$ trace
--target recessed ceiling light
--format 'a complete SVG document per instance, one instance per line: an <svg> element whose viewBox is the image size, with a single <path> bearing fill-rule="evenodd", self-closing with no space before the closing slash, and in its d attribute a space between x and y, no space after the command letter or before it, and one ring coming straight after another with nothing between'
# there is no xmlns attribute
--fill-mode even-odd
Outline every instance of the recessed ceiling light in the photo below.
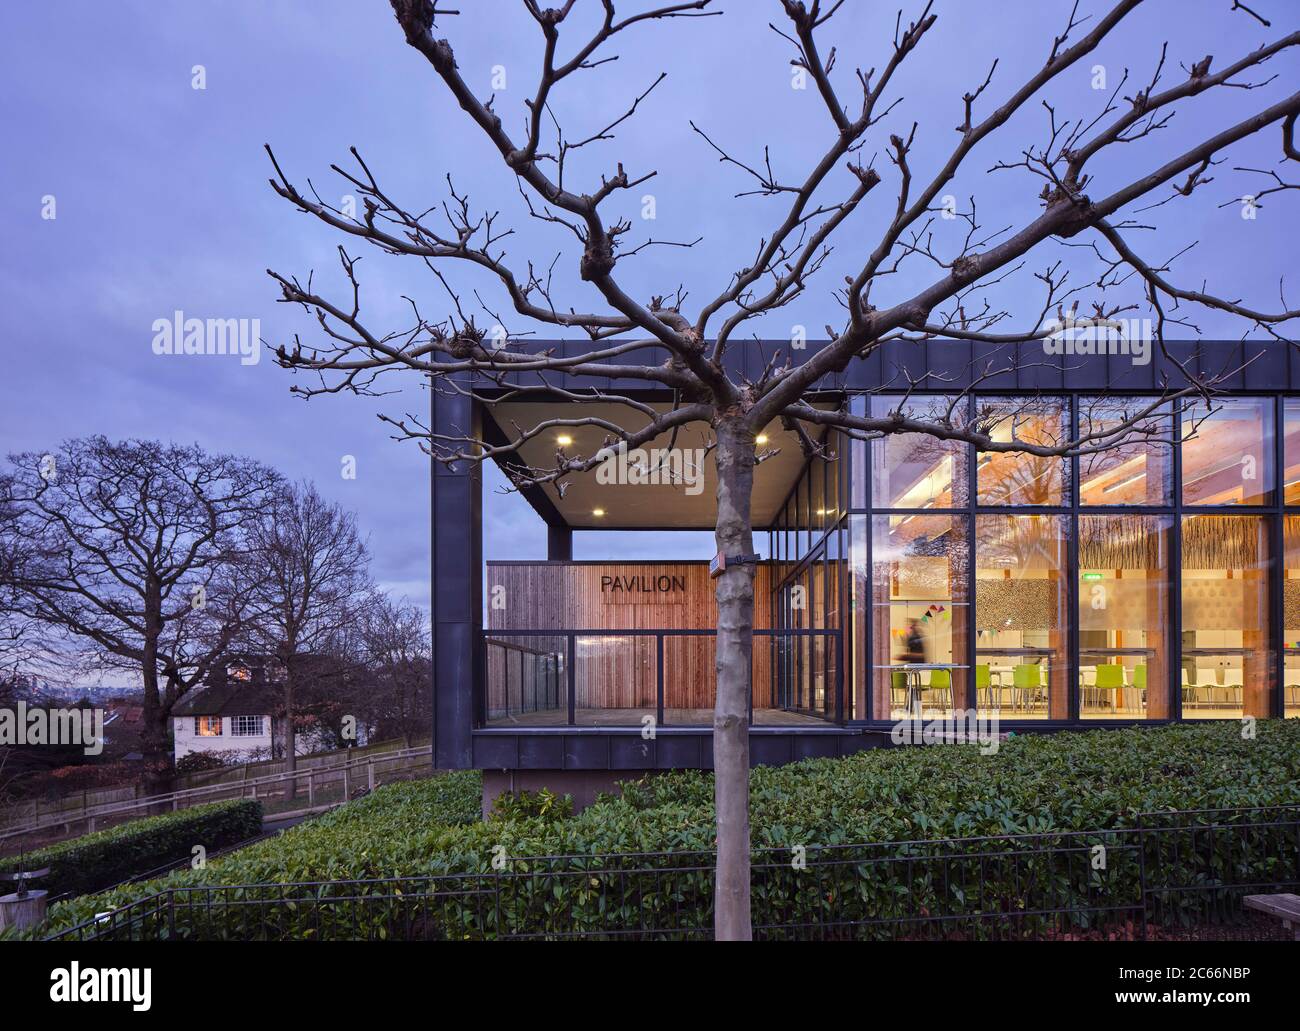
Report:
<svg viewBox="0 0 1300 1031"><path fill-rule="evenodd" d="M605 514L605 510L602 508L596 508L592 510L592 515L595 517L603 517Z"/></svg>
<svg viewBox="0 0 1300 1031"><path fill-rule="evenodd" d="M768 441L768 436L765 434L759 434L755 439L755 443L758 445L765 445Z"/></svg>
<svg viewBox="0 0 1300 1031"><path fill-rule="evenodd" d="M556 439L557 444L561 446L570 446L573 442L572 437L566 434L561 434Z"/></svg>

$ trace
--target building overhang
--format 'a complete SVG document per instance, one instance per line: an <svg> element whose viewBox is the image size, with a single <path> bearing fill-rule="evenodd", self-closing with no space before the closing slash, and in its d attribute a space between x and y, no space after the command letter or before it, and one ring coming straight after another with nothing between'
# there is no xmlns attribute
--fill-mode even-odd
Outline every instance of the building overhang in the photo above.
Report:
<svg viewBox="0 0 1300 1031"><path fill-rule="evenodd" d="M711 449L713 434L707 423L695 422L664 433L639 448L625 449L600 425L571 425L576 420L597 419L636 433L651 423L651 416L631 406L606 402L579 403L565 397L551 400L497 401L483 405L484 438L489 444L504 442L538 426L548 427L524 443L518 452L499 456L497 461L508 476L512 462L535 469L554 468L560 453L572 458L591 457L608 447L607 457L594 470L566 475L559 483L547 483L521 492L547 521L582 530L712 530L716 524L716 469ZM762 431L757 446L760 460L754 471L751 516L755 528L770 526L780 512L807 461L796 434L775 421ZM643 401L656 412L670 412L672 400ZM821 401L817 407L835 408L835 401Z"/></svg>

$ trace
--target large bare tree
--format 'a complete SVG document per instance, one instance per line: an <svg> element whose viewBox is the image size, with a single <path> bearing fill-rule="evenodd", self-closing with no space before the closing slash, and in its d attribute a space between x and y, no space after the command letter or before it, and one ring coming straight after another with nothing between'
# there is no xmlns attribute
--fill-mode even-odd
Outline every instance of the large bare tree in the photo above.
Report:
<svg viewBox="0 0 1300 1031"><path fill-rule="evenodd" d="M1179 282L1168 260L1142 256L1135 213L1142 205L1171 213L1197 199L1232 146L1267 129L1277 134L1279 158L1297 160L1294 133L1300 98L1258 68L1300 41L1300 32L1279 32L1256 10L1223 0L1224 41L1246 40L1227 60L1187 54L1181 67L1157 44L1148 76L1123 77L1086 110L1066 115L1043 94L1112 38L1141 0L1122 0L1094 14L1062 7L1061 32L1038 43L1007 34L1018 56L1042 48L1022 79L1012 82L996 60L924 130L899 102L896 75L904 63L946 58L925 46L938 17L931 2L899 15L890 38L851 41L864 52L861 66L846 70L845 48L828 45L841 2L772 3L794 69L817 95L822 127L810 123L798 155L814 154L802 170L778 173L760 143L744 141L745 154L733 155L705 128L699 128L701 153L685 159L717 158L734 167L746 194L768 199L778 209L744 265L709 292L705 283L669 296L634 297L620 277L620 263L661 240L637 237L630 219L605 214L658 172L610 159L599 177L576 183L575 158L607 144L629 125L662 78L632 90L622 117L567 133L557 117L559 91L617 57L608 48L648 24L713 16L709 0L625 10L614 2L548 8L523 0L521 21L537 31L541 66L521 112L508 116L475 90L438 22L447 14L429 0L390 0L405 40L479 131L490 154L514 172L529 214L554 228L571 263L507 256L499 202L479 212L449 180L446 194L405 204L354 148L350 167L333 166L362 204L354 216L295 183L271 153L278 195L345 236L424 263L447 295L445 312L429 318L412 298L408 324L381 328L364 314L355 257L339 247L345 290L335 297L314 279L273 273L285 302L302 305L316 319L320 339L279 349L280 364L318 376L298 393L376 393L379 376L396 371L492 405L502 391L476 391L473 383L504 387L513 401L551 392L574 403L572 416L508 429L506 443L436 434L415 416L388 417L400 436L418 438L441 463L503 460L517 488L564 483L597 467L609 452L561 448L544 468L517 457L527 442L560 426L598 425L611 447L636 448L692 422L709 425L717 474L716 547L727 554L752 552L751 493L755 465L768 456L755 437L775 420L796 431L809 455L831 458L819 438L829 426L857 440L910 432L967 443L980 450L1053 457L1094 454L1133 438L1170 441L1149 419L1157 405L1191 392L1208 396L1215 382L1188 369L1186 381L1098 428L1045 440L992 433L1007 412L988 405L967 419L959 399L918 413L904 403L883 416L820 409L810 401L817 385L892 341L959 340L1021 344L1044 338L1051 318L1104 321L1140 305L1151 314L1158 346L1199 307L1242 318L1245 328L1280 339L1297 309L1270 310ZM714 749L717 844L716 936L750 938L748 785L754 567L738 564L719 577ZM760 346L743 336L752 323L797 299L821 271L834 274L828 309L839 313L825 340L796 362L789 353L763 354L761 375L745 380L728 372L728 349ZM1027 176L1042 205L1029 217L998 213L999 232L984 229L973 204L954 207L945 194L980 145L1002 139L1008 155L980 172ZM1196 112L1198 96L1231 89L1261 98L1250 116L1224 125L1201 121L1195 144L1142 165L1134 142L1159 135L1176 109ZM547 373L635 380L675 394L669 412L609 390L557 391ZM1058 251L1026 270L1028 257L1061 245L1088 248L1104 269L1094 280L1072 282ZM481 298L482 324L465 311L447 273L458 265L496 290L500 305ZM992 287L1025 269L1037 296L1025 312L988 300ZM1033 143L998 133L1016 114L1040 109L1045 137ZM922 169L912 151L919 138L950 139L956 138L936 166ZM528 342L538 328L546 335L587 334L585 354ZM627 420L582 414L589 403L621 406ZM595 15L573 42L561 31L591 8ZM854 212L871 213L884 228L868 240ZM508 334L495 331L508 307L526 325ZM732 16L769 18L745 3ZM1269 190L1290 185L1265 168ZM908 389L941 386L910 379Z"/></svg>
<svg viewBox="0 0 1300 1031"><path fill-rule="evenodd" d="M247 645L273 658L284 669L284 748L285 770L296 769L295 704L315 659L329 651L334 639L350 626L368 593L368 553L352 513L323 499L312 484L286 485L252 525L253 549L263 573L255 592L260 616L248 625ZM287 789L294 794L292 781Z"/></svg>
<svg viewBox="0 0 1300 1031"><path fill-rule="evenodd" d="M10 455L13 474L0 483L0 506L16 514L3 528L9 550L24 557L9 573L8 585L16 618L32 620L87 647L107 663L142 679L145 754L155 777L170 766L166 735L174 704L204 679L249 618L253 569L247 561L246 525L266 506L280 477L254 461L204 452L198 447L92 437L67 441L55 452Z"/></svg>

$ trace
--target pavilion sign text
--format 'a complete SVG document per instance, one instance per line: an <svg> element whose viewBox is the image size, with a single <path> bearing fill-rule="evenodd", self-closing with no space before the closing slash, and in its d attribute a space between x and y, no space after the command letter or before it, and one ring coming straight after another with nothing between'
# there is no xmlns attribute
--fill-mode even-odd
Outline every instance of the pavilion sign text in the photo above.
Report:
<svg viewBox="0 0 1300 1031"><path fill-rule="evenodd" d="M635 574L622 576L616 575L601 575L601 595L612 595L622 598L645 596L640 600L667 600L666 596L677 595L684 595L687 589L686 577L666 574L660 575Z"/></svg>

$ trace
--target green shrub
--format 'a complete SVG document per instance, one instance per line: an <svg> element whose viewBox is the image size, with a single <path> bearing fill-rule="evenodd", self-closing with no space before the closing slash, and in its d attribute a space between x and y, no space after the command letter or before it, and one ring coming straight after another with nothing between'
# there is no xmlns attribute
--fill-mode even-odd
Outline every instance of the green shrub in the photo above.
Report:
<svg viewBox="0 0 1300 1031"><path fill-rule="evenodd" d="M238 799L209 804L134 821L26 853L22 860L25 870L49 867L50 871L37 885L55 895L84 895L191 856L195 844L210 851L246 840L261 833L262 809L259 802ZM19 867L19 856L0 859L0 872L16 872Z"/></svg>
<svg viewBox="0 0 1300 1031"><path fill-rule="evenodd" d="M1018 736L987 757L972 747L944 746L871 750L854 756L754 769L750 783L754 849L775 849L754 867L753 892L755 924L906 920L909 916L1018 911L1031 899L1054 907L1133 905L1140 857L1174 884L1269 882L1296 851L1266 831L1244 832L1207 849L1204 836L1169 834L1145 851L1121 844L1136 839L1093 835L1072 842L1076 849L1009 862L977 856L941 862L936 855L980 851L979 843L951 839L1121 830L1137 826L1139 815L1182 810L1300 804L1300 721L1260 721L1256 739L1243 740L1239 724L1223 723ZM52 907L50 927L64 927L167 886L275 883L493 873L492 860L504 850L510 872L528 876L462 883L477 892L435 902L388 898L369 907L276 906L207 927L201 905L178 916L178 935L238 937L267 920L275 937L369 937L415 933L478 938L509 932L566 933L622 927L707 928L712 920L712 875L706 853L714 844L712 776L701 771L673 771L628 784L573 817L512 801L512 813L481 821L479 776L465 770L421 782L385 786L367 798L210 864L208 871L180 871L158 881ZM851 845L842 862L798 872L790 863L791 849ZM614 853L677 852L653 863L679 867L671 877L640 877L628 872L650 861L611 859ZM1093 870L1088 849L1106 843L1112 854L1105 870ZM529 856L568 856L560 875ZM1187 915L1172 908L1157 917L1174 923ZM335 888L299 889L317 899ZM1075 923L1086 930L1090 918L1081 912ZM882 923L881 936L900 933Z"/></svg>
<svg viewBox="0 0 1300 1031"><path fill-rule="evenodd" d="M513 820L536 818L549 822L568 819L573 815L574 805L571 795L558 796L546 787L536 791L519 790L514 792L506 791L498 795L493 806L492 818L498 820Z"/></svg>
<svg viewBox="0 0 1300 1031"><path fill-rule="evenodd" d="M187 754L174 763L174 772L179 776L223 768L232 764L228 757L230 753L195 751Z"/></svg>

